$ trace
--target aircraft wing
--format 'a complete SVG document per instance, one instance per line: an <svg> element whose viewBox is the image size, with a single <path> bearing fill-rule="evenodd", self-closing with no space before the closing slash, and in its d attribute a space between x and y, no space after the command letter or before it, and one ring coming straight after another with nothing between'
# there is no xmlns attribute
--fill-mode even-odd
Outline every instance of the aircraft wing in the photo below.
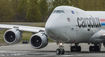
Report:
<svg viewBox="0 0 105 57"><path fill-rule="evenodd" d="M91 38L92 39L105 39L105 30L103 29L101 29L101 30L95 33Z"/></svg>
<svg viewBox="0 0 105 57"><path fill-rule="evenodd" d="M21 31L25 31L34 32L44 31L46 29L41 27L28 26L16 25L12 25L4 24L0 24L0 28L7 29L17 28Z"/></svg>

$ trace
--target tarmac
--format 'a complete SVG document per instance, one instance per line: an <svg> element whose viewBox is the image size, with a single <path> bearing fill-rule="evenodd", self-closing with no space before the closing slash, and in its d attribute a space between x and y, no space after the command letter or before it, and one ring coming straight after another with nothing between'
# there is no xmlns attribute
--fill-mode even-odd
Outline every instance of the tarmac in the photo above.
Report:
<svg viewBox="0 0 105 57"><path fill-rule="evenodd" d="M84 43L80 44L80 45L82 49L82 51L80 52L70 52L70 44L64 44L65 54L66 55L56 55L56 50L59 46L55 44L57 43L49 43L45 48L41 49L33 49L30 44L26 44L18 43L20 44L8 45L4 46L0 46L0 57L105 57L105 49L102 44L101 51L102 52L89 52L89 47L90 45Z"/></svg>

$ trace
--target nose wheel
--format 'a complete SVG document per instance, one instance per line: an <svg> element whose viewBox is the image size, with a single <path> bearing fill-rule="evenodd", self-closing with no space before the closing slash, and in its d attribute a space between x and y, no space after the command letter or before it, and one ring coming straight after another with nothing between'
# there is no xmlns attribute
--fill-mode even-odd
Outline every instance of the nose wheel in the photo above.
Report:
<svg viewBox="0 0 105 57"><path fill-rule="evenodd" d="M58 48L56 51L57 56L58 55L62 55L65 54L65 50L63 48L63 50Z"/></svg>
<svg viewBox="0 0 105 57"><path fill-rule="evenodd" d="M64 46L62 44L61 42L58 49L56 49L56 54L59 55L64 55L65 53Z"/></svg>

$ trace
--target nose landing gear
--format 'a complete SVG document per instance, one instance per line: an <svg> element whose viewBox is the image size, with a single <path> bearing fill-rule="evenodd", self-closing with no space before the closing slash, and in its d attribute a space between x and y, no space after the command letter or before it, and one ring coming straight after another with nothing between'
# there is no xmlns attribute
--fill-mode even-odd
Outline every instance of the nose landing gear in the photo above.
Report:
<svg viewBox="0 0 105 57"><path fill-rule="evenodd" d="M65 54L65 52L64 48L63 43L57 43L59 44L59 48L57 50L56 48L56 53L57 55L61 55Z"/></svg>

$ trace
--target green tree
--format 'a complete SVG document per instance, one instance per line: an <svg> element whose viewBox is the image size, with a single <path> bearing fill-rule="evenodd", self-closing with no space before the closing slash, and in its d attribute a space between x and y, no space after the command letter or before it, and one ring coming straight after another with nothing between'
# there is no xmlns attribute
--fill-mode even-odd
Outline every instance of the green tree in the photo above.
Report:
<svg viewBox="0 0 105 57"><path fill-rule="evenodd" d="M89 9L94 11L98 9L96 9L97 5L96 6L97 1L95 0L91 0L90 3L90 5L91 9Z"/></svg>
<svg viewBox="0 0 105 57"><path fill-rule="evenodd" d="M38 0L29 0L28 3L28 8L26 13L26 17L27 21L36 22L41 22L42 20L41 16L42 18L38 5Z"/></svg>
<svg viewBox="0 0 105 57"><path fill-rule="evenodd" d="M46 19L48 12L48 5L47 0L40 0L40 5L39 3L40 9L40 13L41 11L43 22L44 20L45 19Z"/></svg>
<svg viewBox="0 0 105 57"><path fill-rule="evenodd" d="M61 0L61 5L66 5L70 6L70 0Z"/></svg>
<svg viewBox="0 0 105 57"><path fill-rule="evenodd" d="M97 4L96 2L97 6L97 10L101 10L99 11L103 10L103 0L97 0Z"/></svg>
<svg viewBox="0 0 105 57"><path fill-rule="evenodd" d="M105 0L102 0L102 10L105 11Z"/></svg>
<svg viewBox="0 0 105 57"><path fill-rule="evenodd" d="M9 0L0 0L0 21L12 21L14 14L13 8L12 8Z"/></svg>
<svg viewBox="0 0 105 57"><path fill-rule="evenodd" d="M11 4L12 9L13 7L14 13L15 14L13 19L15 19L12 21L18 21L18 14L17 10L18 6L20 0L9 0Z"/></svg>
<svg viewBox="0 0 105 57"><path fill-rule="evenodd" d="M105 6L104 3L105 5L105 0L69 0L71 1L71 5L75 7L82 8L80 9L91 11L92 10L96 11L94 10L100 11L105 10L105 8L104 10Z"/></svg>
<svg viewBox="0 0 105 57"><path fill-rule="evenodd" d="M83 3L84 5L84 1L83 0L79 0L77 4L79 5L76 7L83 9L84 7Z"/></svg>
<svg viewBox="0 0 105 57"><path fill-rule="evenodd" d="M58 6L60 6L61 2L60 0L54 0L53 3L53 9Z"/></svg>
<svg viewBox="0 0 105 57"><path fill-rule="evenodd" d="M48 12L47 16L50 16L51 12L52 14L53 8L53 0L50 0L48 3ZM48 19L47 17L46 21Z"/></svg>
<svg viewBox="0 0 105 57"><path fill-rule="evenodd" d="M79 6L78 3L79 0L70 0L72 5L72 6L77 7Z"/></svg>
<svg viewBox="0 0 105 57"><path fill-rule="evenodd" d="M17 11L18 15L18 19L22 21L27 21L25 20L27 8L27 0L20 0L18 6Z"/></svg>
<svg viewBox="0 0 105 57"><path fill-rule="evenodd" d="M54 0L53 3L53 9L58 6L69 5L67 6L71 5L71 1L69 0Z"/></svg>

